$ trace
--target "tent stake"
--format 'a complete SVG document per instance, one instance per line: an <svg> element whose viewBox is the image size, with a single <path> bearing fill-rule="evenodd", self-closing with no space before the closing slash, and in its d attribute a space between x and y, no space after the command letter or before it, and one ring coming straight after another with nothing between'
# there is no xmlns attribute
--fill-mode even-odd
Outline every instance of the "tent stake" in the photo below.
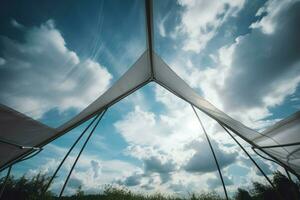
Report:
<svg viewBox="0 0 300 200"><path fill-rule="evenodd" d="M213 155L216 165L218 169L219 174L223 187L225 195L227 200L229 200L225 184L223 178L219 164L217 159L213 148L207 133L203 125L201 120L192 104L191 105L193 110L203 130L203 132L204 132L209 145Z"/></svg>
<svg viewBox="0 0 300 200"><path fill-rule="evenodd" d="M106 108L102 113L102 115L98 118L98 117L97 115L98 120L88 136L83 145L81 149L76 158L75 162L74 162L68 175L66 180L65 181L63 186L59 195L59 198L61 198L66 186L73 171L75 166L81 155L81 154L83 151L86 145L99 123L107 110Z"/></svg>

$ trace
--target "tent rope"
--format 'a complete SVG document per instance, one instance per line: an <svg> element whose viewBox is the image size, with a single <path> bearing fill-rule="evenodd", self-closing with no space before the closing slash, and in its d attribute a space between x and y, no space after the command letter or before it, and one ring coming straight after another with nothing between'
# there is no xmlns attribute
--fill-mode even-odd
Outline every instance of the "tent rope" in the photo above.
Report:
<svg viewBox="0 0 300 200"><path fill-rule="evenodd" d="M223 187L225 195L227 200L229 200L225 184L223 178L219 164L217 159L213 148L211 142L207 133L202 122L195 109L193 105L191 103L191 106L203 130L203 132L204 132L209 145L213 155L216 165L218 169L219 174Z"/></svg>
<svg viewBox="0 0 300 200"><path fill-rule="evenodd" d="M60 199L62 196L66 186L73 171L75 167L75 166L79 159L81 155L81 153L82 153L90 138L97 127L102 118L107 110L106 108L102 113L103 114L99 117L98 117L99 115L97 116L98 120L88 136L78 154L71 168L71 170L70 170L66 180L65 181L63 186L60 192L59 197Z"/></svg>

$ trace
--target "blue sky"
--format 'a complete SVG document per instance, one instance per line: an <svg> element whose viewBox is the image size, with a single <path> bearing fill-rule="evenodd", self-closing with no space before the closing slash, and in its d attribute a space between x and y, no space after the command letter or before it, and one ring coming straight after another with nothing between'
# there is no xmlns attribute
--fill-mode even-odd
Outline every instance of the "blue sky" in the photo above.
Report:
<svg viewBox="0 0 300 200"><path fill-rule="evenodd" d="M297 23L300 18L300 1L264 1L230 0L197 1L193 0L161 1L156 0L154 4L154 49L169 65L172 69L202 96L234 118L254 129L260 131L299 110L300 54L299 27ZM22 2L6 1L0 9L0 102L28 115L52 127L57 127L73 117L108 89L139 57L146 50L144 1L98 1L67 1L60 3L53 1L43 1ZM91 193L100 192L105 184L113 184L117 186L126 186L133 190L148 192L158 191L181 195L186 195L192 192L211 191L222 193L222 187L209 148L198 123L189 105L153 82L113 106L108 110L80 159L69 183L66 193L71 195L80 184L85 191ZM211 137L224 174L228 189L231 194L239 187L248 188L252 181L265 181L250 161L213 120L199 112ZM51 174L72 143L88 122L80 126L45 147L44 151L34 158L16 165L12 171L15 176L25 175L30 177L39 172ZM51 188L54 192L58 191L76 155L76 150L65 165ZM273 171L282 169L255 156L268 175Z"/></svg>

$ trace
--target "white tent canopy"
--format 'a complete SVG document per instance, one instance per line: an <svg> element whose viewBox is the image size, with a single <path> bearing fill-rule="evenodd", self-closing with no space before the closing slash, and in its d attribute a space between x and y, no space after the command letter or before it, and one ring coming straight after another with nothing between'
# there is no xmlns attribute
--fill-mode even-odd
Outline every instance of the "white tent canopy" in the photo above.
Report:
<svg viewBox="0 0 300 200"><path fill-rule="evenodd" d="M300 112L296 113L292 116L279 122L261 133L258 132L246 126L237 120L233 119L200 96L163 61L153 50L152 38L152 18L151 7L147 9L147 32L148 48L135 63L113 86L76 116L66 123L55 129L51 128L16 111L4 105L0 105L0 168L4 169L35 150L42 147L62 135L66 133L73 128L78 126L104 110L150 82L154 81L168 90L175 95L181 98L205 113L246 141L256 149L263 152L283 166L296 174L300 175Z"/></svg>

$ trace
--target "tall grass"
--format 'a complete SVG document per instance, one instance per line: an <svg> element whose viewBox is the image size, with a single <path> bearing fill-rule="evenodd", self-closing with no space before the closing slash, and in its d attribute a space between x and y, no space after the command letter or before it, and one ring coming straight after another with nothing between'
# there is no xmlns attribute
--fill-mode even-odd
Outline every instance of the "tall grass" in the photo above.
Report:
<svg viewBox="0 0 300 200"><path fill-rule="evenodd" d="M152 194L151 195L134 193L128 189L126 188L116 188L111 186L107 186L102 194L92 195L83 195L85 194L81 192L83 191L78 191L75 195L68 197L61 198L64 200L69 200L74 199L83 200L87 199L92 200L226 200L218 195L219 194L213 193L205 193L197 195L196 194L192 194L188 197L185 198L175 197L170 196L161 194L160 193Z"/></svg>
<svg viewBox="0 0 300 200"><path fill-rule="evenodd" d="M135 193L126 188L118 188L108 185L102 193L93 195L84 193L79 186L75 195L63 197L60 199L65 200L77 199L80 200L224 200L224 198L215 193L210 193L192 194L184 198L180 197L166 195L158 193L150 195L141 193ZM264 185L254 181L252 189L248 191L243 189L239 188L231 200L300 200L299 183L295 183L290 180L279 172L275 172L273 175L272 181L275 186L275 189L268 185ZM17 200L54 200L58 199L54 194L48 191L46 194L41 194L50 178L46 176L39 174L38 175L30 179L23 177L17 179L13 177L9 177L2 199ZM4 177L0 181L0 187L3 187Z"/></svg>

